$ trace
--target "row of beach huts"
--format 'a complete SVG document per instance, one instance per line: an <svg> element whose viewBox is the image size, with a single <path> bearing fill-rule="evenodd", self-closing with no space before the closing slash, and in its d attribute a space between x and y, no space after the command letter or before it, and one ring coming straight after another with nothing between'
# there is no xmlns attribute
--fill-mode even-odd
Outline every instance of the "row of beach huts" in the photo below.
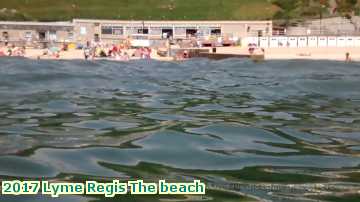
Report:
<svg viewBox="0 0 360 202"><path fill-rule="evenodd" d="M314 47L360 47L360 36L274 36L270 37L247 37L242 40L242 44L254 44L262 48L279 48L286 47L291 48Z"/></svg>

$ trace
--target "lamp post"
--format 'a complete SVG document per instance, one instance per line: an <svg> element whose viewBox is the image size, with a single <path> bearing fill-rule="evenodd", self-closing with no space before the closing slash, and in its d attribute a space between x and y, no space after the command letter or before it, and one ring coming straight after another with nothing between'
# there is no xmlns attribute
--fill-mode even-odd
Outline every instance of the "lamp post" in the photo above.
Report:
<svg viewBox="0 0 360 202"><path fill-rule="evenodd" d="M320 11L320 35L322 35L322 11Z"/></svg>
<svg viewBox="0 0 360 202"><path fill-rule="evenodd" d="M322 27L322 22L323 14L323 10L325 7L325 5L321 4L320 9L320 28L319 32L320 30L320 35L322 35L322 30L323 32Z"/></svg>

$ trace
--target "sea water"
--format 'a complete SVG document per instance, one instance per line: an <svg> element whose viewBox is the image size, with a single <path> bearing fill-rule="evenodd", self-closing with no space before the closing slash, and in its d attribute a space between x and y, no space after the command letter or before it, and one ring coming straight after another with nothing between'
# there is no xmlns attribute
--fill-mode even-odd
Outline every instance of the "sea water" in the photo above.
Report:
<svg viewBox="0 0 360 202"><path fill-rule="evenodd" d="M183 62L161 62L149 60L132 61L127 63L104 61L40 61L11 58L0 58L0 179L40 179L71 182L85 180L141 179L147 182L156 182L161 179L177 182L200 179L208 185L207 195L193 200L224 201L255 201L262 199L273 201L306 201L318 199L332 201L356 201L360 196L355 192L360 189L360 64L325 61L266 61L258 64L248 60L231 59L220 61L212 61L204 59L195 59ZM1 196L0 201L155 201L167 200L186 201L186 196L176 197L162 196L142 197L121 196L109 199L93 196L67 196L54 199L39 195L35 196ZM247 198L236 194L248 194Z"/></svg>

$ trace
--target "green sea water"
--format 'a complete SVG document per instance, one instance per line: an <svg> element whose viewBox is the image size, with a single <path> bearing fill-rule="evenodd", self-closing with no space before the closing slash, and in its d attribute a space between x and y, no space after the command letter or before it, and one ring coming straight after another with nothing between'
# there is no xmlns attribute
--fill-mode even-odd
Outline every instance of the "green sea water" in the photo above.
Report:
<svg viewBox="0 0 360 202"><path fill-rule="evenodd" d="M0 196L0 201L155 201L211 201L215 202L260 201L360 201L360 68L360 64L324 61L267 61L262 63L233 59L218 61L199 59L178 63L141 60L122 63L107 61L37 61L9 58L0 58L0 180L23 179L80 182L87 180L110 181L114 178L124 180L143 179L148 182L155 182L161 179L176 182L185 182L199 179L207 184L207 194L203 196L121 196L106 199L99 196L64 196L57 198L41 196Z"/></svg>

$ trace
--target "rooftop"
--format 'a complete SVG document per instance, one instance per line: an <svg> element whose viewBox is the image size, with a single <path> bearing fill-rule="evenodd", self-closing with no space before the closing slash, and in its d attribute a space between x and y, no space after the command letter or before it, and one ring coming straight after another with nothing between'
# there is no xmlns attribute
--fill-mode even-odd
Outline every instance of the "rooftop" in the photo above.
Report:
<svg viewBox="0 0 360 202"><path fill-rule="evenodd" d="M0 21L0 24L3 25L17 25L34 26L62 26L60 27L69 26L73 26L73 23L71 22L66 21L54 22L38 22L18 21Z"/></svg>
<svg viewBox="0 0 360 202"><path fill-rule="evenodd" d="M188 21L182 20L163 20L149 21L129 20L115 20L91 19L74 19L73 21L74 23L78 22L82 23L80 22L107 23L146 23L155 24L164 23L169 24L167 23L176 24L184 24L188 23L195 24L210 24L208 23L215 24L240 24L238 23L247 24L252 24L256 23L263 24L267 23L272 24L272 21L225 21L200 21L186 20Z"/></svg>

